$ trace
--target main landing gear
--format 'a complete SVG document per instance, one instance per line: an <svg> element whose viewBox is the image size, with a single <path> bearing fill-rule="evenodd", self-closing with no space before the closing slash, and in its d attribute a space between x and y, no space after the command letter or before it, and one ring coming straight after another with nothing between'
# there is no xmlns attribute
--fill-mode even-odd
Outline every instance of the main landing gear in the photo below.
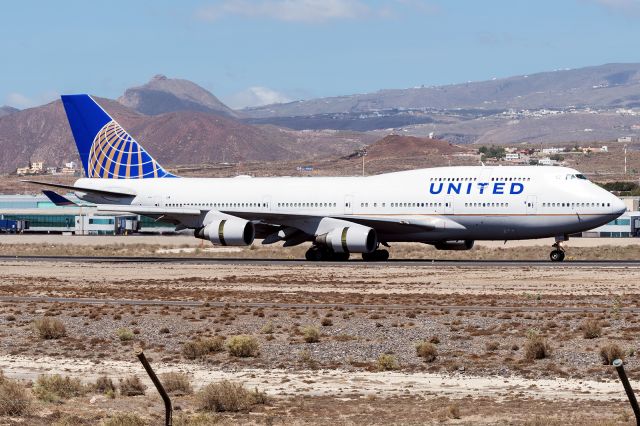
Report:
<svg viewBox="0 0 640 426"><path fill-rule="evenodd" d="M305 254L305 259L309 261L347 261L350 257L349 253L337 253L325 247L315 245L309 248Z"/></svg>
<svg viewBox="0 0 640 426"><path fill-rule="evenodd" d="M362 253L362 259L365 261L384 261L388 260L389 256L389 251L384 249L378 249L374 251L369 253Z"/></svg>
<svg viewBox="0 0 640 426"><path fill-rule="evenodd" d="M555 249L551 251L550 256L550 260L554 262L562 262L565 258L565 251L561 244L564 241L557 241L551 246Z"/></svg>
<svg viewBox="0 0 640 426"><path fill-rule="evenodd" d="M325 247L315 245L309 248L305 254L305 259L309 261L332 261L336 262L349 260L350 254L348 253L337 253ZM362 259L369 262L384 261L388 260L389 256L389 251L382 249L378 249L369 253L362 253Z"/></svg>

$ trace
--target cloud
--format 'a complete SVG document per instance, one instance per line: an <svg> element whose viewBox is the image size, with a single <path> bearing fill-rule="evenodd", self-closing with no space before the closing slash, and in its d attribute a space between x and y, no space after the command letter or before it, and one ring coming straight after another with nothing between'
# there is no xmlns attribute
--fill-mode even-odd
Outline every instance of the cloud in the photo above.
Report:
<svg viewBox="0 0 640 426"><path fill-rule="evenodd" d="M224 99L225 103L232 108L237 109L267 105L277 103L283 103L290 102L293 100L286 95L266 87L258 86L254 86L229 96Z"/></svg>
<svg viewBox="0 0 640 426"><path fill-rule="evenodd" d="M640 14L640 0L585 0L594 3L614 13L631 14L637 15Z"/></svg>
<svg viewBox="0 0 640 426"><path fill-rule="evenodd" d="M371 7L361 0L221 0L197 10L195 14L196 18L203 21L215 21L228 16L237 16L249 18L264 18L287 22L305 22L318 23L336 20L350 20L371 17L389 17L394 15L394 7L399 6L412 9L421 12L431 13L435 10L429 1L419 0L389 0L386 5L383 4L377 7Z"/></svg>
<svg viewBox="0 0 640 426"><path fill-rule="evenodd" d="M59 93L55 91L46 91L35 96L31 97L25 95L21 93L15 92L9 93L5 98L5 104L17 108L22 109L29 108L45 104L50 102L54 100L59 97Z"/></svg>

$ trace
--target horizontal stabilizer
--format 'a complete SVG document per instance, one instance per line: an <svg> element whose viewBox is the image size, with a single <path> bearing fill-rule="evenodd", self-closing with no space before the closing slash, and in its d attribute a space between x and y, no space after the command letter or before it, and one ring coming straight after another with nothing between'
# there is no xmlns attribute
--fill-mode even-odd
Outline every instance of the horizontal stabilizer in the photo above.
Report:
<svg viewBox="0 0 640 426"><path fill-rule="evenodd" d="M51 187L57 188L64 189L76 192L82 192L104 196L113 197L135 197L136 193L131 190L122 188L117 190L110 190L96 189L83 187L79 187L71 185L60 184L47 182L28 180L21 180L21 182L34 184Z"/></svg>

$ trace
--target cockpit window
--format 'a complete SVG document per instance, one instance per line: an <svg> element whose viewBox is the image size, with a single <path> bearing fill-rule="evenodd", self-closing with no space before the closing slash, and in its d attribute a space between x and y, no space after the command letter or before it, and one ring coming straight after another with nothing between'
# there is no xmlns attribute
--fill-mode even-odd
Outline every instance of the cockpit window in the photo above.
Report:
<svg viewBox="0 0 640 426"><path fill-rule="evenodd" d="M566 180L577 179L587 180L586 176L582 174L569 174L565 176Z"/></svg>

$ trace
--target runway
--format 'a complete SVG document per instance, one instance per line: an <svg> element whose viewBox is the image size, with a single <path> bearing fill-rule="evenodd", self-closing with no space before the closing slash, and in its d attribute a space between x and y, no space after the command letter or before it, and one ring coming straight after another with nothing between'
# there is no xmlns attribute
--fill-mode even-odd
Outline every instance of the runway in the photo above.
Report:
<svg viewBox="0 0 640 426"><path fill-rule="evenodd" d="M581 268L640 267L640 260L567 260L563 262L552 262L548 260L458 260L426 259L392 259L382 262L366 262L360 259L356 259L343 262L313 262L302 259L243 258L216 258L194 257L149 257L73 256L12 256L2 255L0 260L17 260L27 262L106 263L160 263L183 264L237 265L266 266L270 265L287 266L314 266L348 267L404 266L412 266L425 267L429 266L482 267L508 267L517 268L528 267L551 268Z"/></svg>

